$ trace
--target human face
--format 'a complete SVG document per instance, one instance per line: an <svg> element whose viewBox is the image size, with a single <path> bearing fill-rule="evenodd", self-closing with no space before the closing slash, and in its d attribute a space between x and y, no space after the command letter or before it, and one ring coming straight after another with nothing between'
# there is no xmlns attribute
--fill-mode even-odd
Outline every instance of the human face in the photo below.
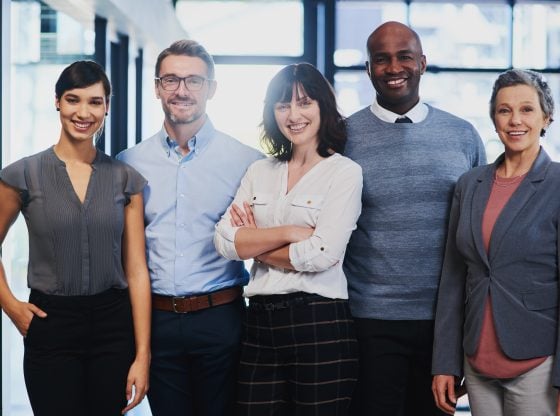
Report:
<svg viewBox="0 0 560 416"><path fill-rule="evenodd" d="M291 100L290 102L279 102L274 105L274 113L276 122L280 131L292 144L294 150L300 148L311 146L316 149L318 145L318 135L320 127L320 110L318 102L310 98L301 86L294 85Z"/></svg>
<svg viewBox="0 0 560 416"><path fill-rule="evenodd" d="M106 101L106 94L102 83L99 82L84 88L77 88L65 91L61 97L55 100L55 105L59 109L62 128L61 136L71 140L88 140L93 138L103 125L106 114L108 110L108 104Z"/></svg>
<svg viewBox="0 0 560 416"><path fill-rule="evenodd" d="M542 110L537 92L533 87L526 85L516 85L500 89L496 95L496 109L494 115L494 122L496 130L505 148L507 154L532 154L540 149L540 138L541 130L548 126L550 119L546 116Z"/></svg>
<svg viewBox="0 0 560 416"><path fill-rule="evenodd" d="M419 89L420 79L426 68L426 59L422 53L421 46L409 28L399 23L391 22L380 26L368 39L369 60L366 64L368 75L377 93L378 103L383 107L397 114L404 114L419 102Z"/></svg>
<svg viewBox="0 0 560 416"><path fill-rule="evenodd" d="M155 91L157 96L161 101L162 107L165 114L166 122L172 125L189 124L203 124L206 111L206 102L213 97L216 85L214 80L207 80L199 91L189 91L185 86L184 82L180 82L178 90L172 91L167 91L162 88L160 82L156 81ZM170 55L163 59L158 76L161 77L172 75L179 77L197 76L208 79L208 69L206 64L201 58L181 55Z"/></svg>

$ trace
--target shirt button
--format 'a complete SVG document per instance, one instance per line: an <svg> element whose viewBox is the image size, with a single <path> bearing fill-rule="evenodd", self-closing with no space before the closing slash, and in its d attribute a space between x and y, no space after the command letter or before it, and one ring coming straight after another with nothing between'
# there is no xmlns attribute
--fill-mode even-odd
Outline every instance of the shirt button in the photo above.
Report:
<svg viewBox="0 0 560 416"><path fill-rule="evenodd" d="M179 254L180 257L184 257L184 254L182 253Z"/></svg>
<svg viewBox="0 0 560 416"><path fill-rule="evenodd" d="M181 193L180 196L182 199L184 196L184 194Z"/></svg>
<svg viewBox="0 0 560 416"><path fill-rule="evenodd" d="M309 200L308 199L307 204L311 204L312 202L313 201Z"/></svg>
<svg viewBox="0 0 560 416"><path fill-rule="evenodd" d="M320 251L324 251L324 247L322 247L321 246Z"/></svg>

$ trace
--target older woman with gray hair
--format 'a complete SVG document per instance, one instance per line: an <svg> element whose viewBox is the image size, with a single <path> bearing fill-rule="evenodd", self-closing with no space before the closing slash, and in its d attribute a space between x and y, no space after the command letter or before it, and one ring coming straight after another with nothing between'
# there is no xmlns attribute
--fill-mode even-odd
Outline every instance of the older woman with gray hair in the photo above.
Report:
<svg viewBox="0 0 560 416"><path fill-rule="evenodd" d="M463 175L456 185L450 218L448 237L437 306L433 360L433 392L437 407L452 415L456 402L456 385L464 376L473 416L515 416L558 415L558 393L556 388L560 387L560 372L558 330L560 195L560 164L553 162L539 143L553 119L554 104L549 86L537 72L513 69L499 75L494 85L490 103L490 116L506 151L492 164L476 168Z"/></svg>

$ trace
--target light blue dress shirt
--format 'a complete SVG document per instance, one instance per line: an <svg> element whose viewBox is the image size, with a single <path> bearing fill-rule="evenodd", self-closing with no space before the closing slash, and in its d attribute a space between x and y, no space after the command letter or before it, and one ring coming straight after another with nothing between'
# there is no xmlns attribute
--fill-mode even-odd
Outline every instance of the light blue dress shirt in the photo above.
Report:
<svg viewBox="0 0 560 416"><path fill-rule="evenodd" d="M152 137L119 154L117 158L131 165L149 181L144 191L147 256L153 293L171 296L183 296L207 293L233 286L246 284L249 278L243 262L227 260L216 252L213 242L215 225L233 200L242 177L251 163L263 157L260 152L215 129L208 118L200 131L189 142L190 153L184 157L176 151L176 143L168 137L165 127Z"/></svg>

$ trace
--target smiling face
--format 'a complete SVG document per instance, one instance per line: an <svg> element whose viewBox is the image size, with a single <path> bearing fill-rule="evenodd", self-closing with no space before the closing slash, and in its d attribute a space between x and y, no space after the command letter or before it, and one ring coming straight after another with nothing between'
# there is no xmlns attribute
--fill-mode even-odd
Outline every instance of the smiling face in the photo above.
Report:
<svg viewBox="0 0 560 416"><path fill-rule="evenodd" d="M319 141L318 134L320 127L320 110L318 102L309 97L301 85L294 85L293 90L292 97L290 102L279 102L274 105L274 114L276 122L280 131L292 144L293 148L301 148L311 146L316 149Z"/></svg>
<svg viewBox="0 0 560 416"><path fill-rule="evenodd" d="M160 78L171 75L178 77L198 76L206 80L200 90L196 91L190 91L186 88L185 83L181 81L177 90L173 91L168 91L163 89L160 81L156 81L155 89L157 98L161 100L163 110L165 114L165 122L172 125L185 124L196 124L201 126L204 122L204 116L206 112L206 102L213 97L216 86L215 81L208 79L208 69L206 64L201 58L182 55L168 55L161 63L160 71L158 75Z"/></svg>
<svg viewBox="0 0 560 416"><path fill-rule="evenodd" d="M422 52L421 44L413 32L406 26L396 22L390 22L381 26L370 35L367 45L369 56L369 61L366 65L368 75L377 93L378 103L383 107L397 114L404 114L419 102L419 89L420 79L426 68L426 60Z"/></svg>
<svg viewBox="0 0 560 416"><path fill-rule="evenodd" d="M65 91L61 97L55 101L56 106L59 110L62 127L61 135L65 138L71 140L91 140L101 128L104 122L105 115L108 110L105 90L101 81L84 88L76 88Z"/></svg>
<svg viewBox="0 0 560 416"><path fill-rule="evenodd" d="M506 153L531 154L538 152L540 145L540 139L541 131L547 127L550 120L544 113L541 107L537 91L533 87L523 84L506 87L499 90L496 95L496 107L493 119L497 133L505 147Z"/></svg>

